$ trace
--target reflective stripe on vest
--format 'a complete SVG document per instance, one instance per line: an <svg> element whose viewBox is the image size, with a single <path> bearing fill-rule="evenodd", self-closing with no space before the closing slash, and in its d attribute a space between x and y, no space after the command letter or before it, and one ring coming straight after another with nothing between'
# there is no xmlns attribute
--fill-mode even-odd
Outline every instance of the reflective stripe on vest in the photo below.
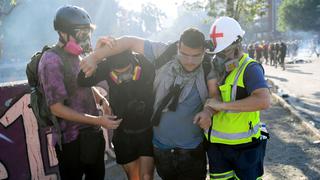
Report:
<svg viewBox="0 0 320 180"><path fill-rule="evenodd" d="M250 59L250 57L248 56L241 65L239 69L240 70L238 70L233 83L231 95L231 101L235 101L236 99L237 87L238 87L237 85L239 77L244 68L246 64ZM226 112L238 113L237 111L233 111L227 110Z"/></svg>
<svg viewBox="0 0 320 180"><path fill-rule="evenodd" d="M242 144L252 142L252 138L259 138L261 133L259 124L260 122L260 115L259 111L249 112L222 111L214 115L212 121L212 126L211 130L210 137L208 137L208 132L204 132L206 137L211 143L217 143L233 145ZM248 64L256 61L250 58L245 53L240 62L239 67L233 70L227 77L224 84L219 87L221 93L221 97L224 102L231 102L236 100L237 86L244 88L243 75L246 68Z"/></svg>
<svg viewBox="0 0 320 180"><path fill-rule="evenodd" d="M253 128L246 132L240 133L231 133L233 134L219 132L212 129L211 134L211 136L213 136L223 139L235 140L240 139L247 138L252 136L259 132L260 126L259 124L256 124Z"/></svg>

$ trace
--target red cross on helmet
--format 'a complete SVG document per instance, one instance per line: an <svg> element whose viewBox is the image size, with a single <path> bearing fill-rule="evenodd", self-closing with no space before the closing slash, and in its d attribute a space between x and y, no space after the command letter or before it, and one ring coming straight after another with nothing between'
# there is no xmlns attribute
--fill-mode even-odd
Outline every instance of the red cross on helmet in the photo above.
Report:
<svg viewBox="0 0 320 180"><path fill-rule="evenodd" d="M210 29L210 38L212 41L214 48L214 49L213 53L217 53L225 49L239 38L240 35L241 39L244 36L245 32L241 27L239 23L234 19L229 17L224 16L217 19L212 25Z"/></svg>

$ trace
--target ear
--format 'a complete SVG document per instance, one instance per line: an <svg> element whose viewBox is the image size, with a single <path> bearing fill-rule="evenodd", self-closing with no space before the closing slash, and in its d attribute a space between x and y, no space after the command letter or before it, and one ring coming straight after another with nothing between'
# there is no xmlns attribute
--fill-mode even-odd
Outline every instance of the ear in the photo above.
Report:
<svg viewBox="0 0 320 180"><path fill-rule="evenodd" d="M242 51L242 46L240 42L239 44L235 49L234 53L234 57L239 57Z"/></svg>
<svg viewBox="0 0 320 180"><path fill-rule="evenodd" d="M65 39L66 39L67 35L68 34L61 31L57 32Z"/></svg>
<svg viewBox="0 0 320 180"><path fill-rule="evenodd" d="M68 36L68 34L64 32L59 31L60 36L62 37L65 42L68 42L69 41ZM69 37L71 37L70 35Z"/></svg>
<svg viewBox="0 0 320 180"><path fill-rule="evenodd" d="M238 57L239 55L239 47L236 47L234 51L234 57Z"/></svg>

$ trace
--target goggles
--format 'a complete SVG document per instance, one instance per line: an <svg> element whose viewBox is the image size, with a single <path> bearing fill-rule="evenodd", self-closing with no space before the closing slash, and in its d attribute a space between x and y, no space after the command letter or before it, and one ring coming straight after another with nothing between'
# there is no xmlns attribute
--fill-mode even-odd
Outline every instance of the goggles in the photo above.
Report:
<svg viewBox="0 0 320 180"><path fill-rule="evenodd" d="M74 29L75 35L75 37L78 42L82 42L87 40L91 38L92 32L93 31L89 28L84 28L82 29Z"/></svg>
<svg viewBox="0 0 320 180"><path fill-rule="evenodd" d="M200 64L202 62L204 55L204 53L201 54L196 56L192 56L183 54L179 51L178 52L177 57L181 63L186 63L196 65Z"/></svg>

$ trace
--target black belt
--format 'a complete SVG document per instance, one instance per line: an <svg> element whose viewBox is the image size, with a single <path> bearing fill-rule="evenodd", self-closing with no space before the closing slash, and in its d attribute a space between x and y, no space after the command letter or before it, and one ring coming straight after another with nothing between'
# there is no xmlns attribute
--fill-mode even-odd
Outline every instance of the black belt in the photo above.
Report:
<svg viewBox="0 0 320 180"><path fill-rule="evenodd" d="M127 134L138 134L146 131L151 129L150 125L149 127L147 127L140 129L125 129L123 128L115 130L117 131L121 131Z"/></svg>
<svg viewBox="0 0 320 180"><path fill-rule="evenodd" d="M168 153L168 152L172 153L181 154L188 154L201 151L204 151L203 144L204 143L200 143L196 148L192 149L175 148L167 149L160 149L156 147L153 148L159 151Z"/></svg>

